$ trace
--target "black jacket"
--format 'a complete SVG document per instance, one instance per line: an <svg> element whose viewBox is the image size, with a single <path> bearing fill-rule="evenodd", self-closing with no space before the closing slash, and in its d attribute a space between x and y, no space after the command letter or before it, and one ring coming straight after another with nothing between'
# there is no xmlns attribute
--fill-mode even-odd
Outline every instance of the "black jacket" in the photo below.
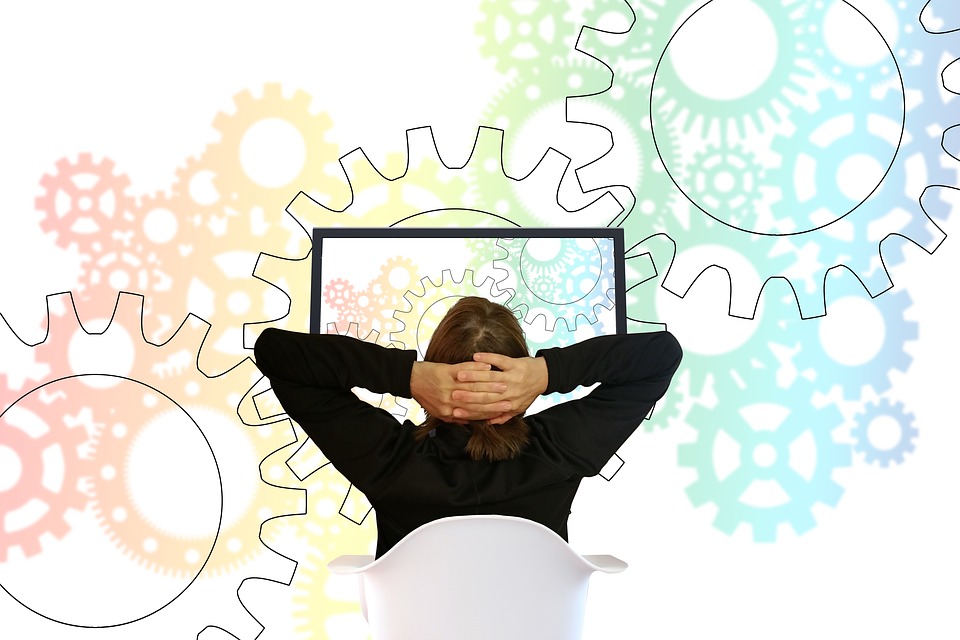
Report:
<svg viewBox="0 0 960 640"><path fill-rule="evenodd" d="M351 390L354 386L409 399L411 370L417 351L386 348L345 336L296 333L272 328L264 331L255 344L256 363L268 378L280 403L344 476L367 496L377 515L379 557L415 528L442 517L472 514L497 514L517 516L543 523L566 540L569 510L582 478L596 475L664 394L682 356L677 340L668 332L595 337L572 346L540 350L537 355L546 358L549 380L546 393L567 393L582 385L600 384L583 398L564 402L524 418L530 428L530 443L517 458L492 463L472 460L464 452L470 427L452 424L437 429L436 436L417 442L412 437L413 422L399 423L394 416L361 400Z"/></svg>

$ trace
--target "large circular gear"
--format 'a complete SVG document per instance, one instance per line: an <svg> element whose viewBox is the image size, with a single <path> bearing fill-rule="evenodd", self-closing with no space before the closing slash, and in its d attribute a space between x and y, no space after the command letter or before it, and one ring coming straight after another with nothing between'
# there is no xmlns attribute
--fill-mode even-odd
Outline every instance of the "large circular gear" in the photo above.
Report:
<svg viewBox="0 0 960 640"><path fill-rule="evenodd" d="M914 441L918 435L918 430L914 425L914 415L906 410L902 403L894 403L887 399L882 399L860 410L856 417L856 424L851 434L854 438L854 450L862 455L868 464L877 463L882 467L887 467L891 464L902 464L907 456L915 450ZM895 442L881 446L875 443L876 436L870 433L879 428L888 428L891 422L897 431Z"/></svg>
<svg viewBox="0 0 960 640"><path fill-rule="evenodd" d="M98 162L88 153L80 153L75 163L64 157L56 162L56 173L44 175L39 182L45 193L36 198L35 207L43 214L39 224L44 231L56 234L56 243L65 248L76 246L82 253L99 253L107 242L116 235L126 233L132 226L133 198L127 194L131 182L126 175L115 173L115 163L107 157Z"/></svg>
<svg viewBox="0 0 960 640"><path fill-rule="evenodd" d="M93 434L85 450L91 455L84 485L90 506L71 520L72 530L60 543L65 560L56 565L56 578L40 579L50 564L0 563L0 583L6 595L0 601L5 623L12 621L21 632L38 637L61 637L59 630L69 627L98 627L98 637L113 638L194 634L210 625L243 633L257 626L224 580L235 584L252 574L273 580L285 574L278 557L265 548L259 534L264 518L296 511L291 492L265 484L259 472L259 461L286 443L282 428L237 428L236 406L256 375L251 361L220 377L209 378L196 369L196 357L207 326L200 322L182 327L171 341L159 347L147 343L142 336L142 297L121 294L109 326L103 333L91 334L82 328L69 294L48 297L48 337L36 347L25 346L48 370L32 392L21 397L56 397L40 418L49 424L80 425L59 439L61 447L74 448L76 433ZM172 440L161 397L188 415L192 440ZM99 573L98 589L83 595L94 565ZM195 475L197 468L169 463L176 461L199 461L207 475ZM137 589L138 598L110 597L110 591ZM179 484L181 492L173 490L180 480L210 480L202 484ZM198 509L203 513L201 526L192 520L190 514ZM64 471L64 483L74 481L69 464ZM206 532L189 540L198 526Z"/></svg>
<svg viewBox="0 0 960 640"><path fill-rule="evenodd" d="M751 528L754 542L775 542L780 524L789 524L799 536L816 526L812 510L817 503L836 506L844 491L833 477L836 469L851 465L851 447L834 440L832 433L844 423L839 410L832 404L817 408L809 400L813 390L802 383L785 390L771 382L741 387L726 376L716 380L715 395L719 400L717 406L696 405L688 414L688 423L698 432L696 441L679 445L678 460L680 466L695 469L698 478L685 490L694 507L713 502L718 507L714 527L731 536L742 523ZM760 415L748 411L758 407L766 410Z"/></svg>
<svg viewBox="0 0 960 640"><path fill-rule="evenodd" d="M800 83L822 112L860 121L861 128L871 113L884 115L903 131L901 145L875 142L876 131L848 136L855 157L847 169L883 150L876 190L860 189L857 201L830 201L838 189L825 189L818 207L831 215L826 219L792 219L790 184L777 167L792 167L793 146L813 123L803 119L804 110L785 98L783 118L758 123L760 128L743 141L745 150L754 155L765 171L763 190L769 190L771 215L742 230L730 226L691 205L695 201L674 197L683 193L677 186L655 211L656 218L638 214L636 205L618 224L625 229L628 247L663 232L676 244L677 259L671 266L663 287L683 297L706 270L714 266L727 271L731 281L730 315L752 319L763 285L774 277L789 280L804 319L826 314L822 283L828 270L845 265L858 276L872 296L890 288L890 278L880 254L880 243L890 235L899 235L932 253L944 236L923 206L918 208L916 185L903 181L907 167L922 162L927 171L926 183L949 185L956 183L956 165L946 166L938 135L927 132L935 122L938 132L951 125L937 86L928 90L928 79L939 77L941 45L925 41L928 35L916 20L901 26L902 39L894 49L903 82L866 97L859 92L848 98L801 73L779 78L789 84L792 79ZM625 36L612 39L587 31L585 51L616 71L611 89L593 99L636 91L651 100L651 85L642 81L652 55L657 60L682 19L709 3L644 1L631 4L638 18ZM676 126L659 119L653 123L657 143L680 135L679 147L694 149L723 141L688 138ZM612 182L626 181L624 165L612 162L613 152L590 165L590 170ZM663 157L663 164L671 171L691 165L688 155L677 158ZM734 262L697 249L705 245L724 247L726 255L739 255ZM944 218L949 207L926 196L935 218ZM904 103L904 90L925 93L919 106ZM817 174L825 181L837 177L825 168L833 161L827 157ZM776 4L780 9L801 11L801 2ZM790 33L798 44L811 35ZM635 131L642 130L642 119L632 122ZM776 138L781 145L779 154L771 147ZM790 126L798 133L788 136ZM928 114L938 112L937 121Z"/></svg>

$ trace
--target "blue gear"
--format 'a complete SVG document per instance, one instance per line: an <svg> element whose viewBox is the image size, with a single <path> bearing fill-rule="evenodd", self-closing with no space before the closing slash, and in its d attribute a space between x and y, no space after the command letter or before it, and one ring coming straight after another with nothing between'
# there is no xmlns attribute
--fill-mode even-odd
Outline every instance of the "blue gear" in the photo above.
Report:
<svg viewBox="0 0 960 640"><path fill-rule="evenodd" d="M905 350L904 343L918 339L918 322L905 318L912 305L912 299L906 290L891 291L871 300L856 280L848 274L843 275L847 277L831 277L827 279L826 293L832 304L846 296L872 303L884 319L883 343L877 353L867 361L855 364L840 362L832 358L824 348L819 332L825 319L792 320L789 327L791 337L801 347L794 357L794 364L799 372L815 370L817 389L825 393L835 384L841 385L844 398L852 400L860 399L863 386L870 386L878 395L891 388L890 371L906 372L912 363L912 358Z"/></svg>
<svg viewBox="0 0 960 640"><path fill-rule="evenodd" d="M888 399L883 399L863 409L856 415L857 423L851 433L855 440L854 448L858 453L862 453L866 462L871 463L877 462L883 467L887 467L890 463L899 464L903 463L906 455L914 451L915 447L914 441L918 434L918 430L914 425L914 415L905 409L903 403L892 404ZM879 448L871 442L868 434L871 423L875 420L883 417L889 417L896 421L900 428L900 437L896 445L890 448Z"/></svg>
<svg viewBox="0 0 960 640"><path fill-rule="evenodd" d="M817 525L811 511L816 503L836 506L844 490L833 478L835 469L851 465L851 446L833 440L832 433L843 424L843 417L833 404L817 408L810 402L813 390L802 382L787 389L778 388L769 378L759 377L744 390L728 377L720 377L714 385L719 404L712 408L697 404L689 413L686 422L698 432L697 440L678 447L678 466L696 469L697 478L685 491L695 507L712 501L719 509L713 526L731 536L740 524L750 525L755 542L775 542L779 524L789 524L797 534L803 534ZM756 428L744 418L744 409L757 404L774 404L790 410L781 423ZM816 449L815 467L809 477L802 475L791 463L791 445L810 437ZM735 469L721 478L714 460L721 434L735 442L739 449L739 459ZM764 486L775 483L788 500L775 506L752 505L744 499L757 482ZM763 462L756 458L765 453L769 459Z"/></svg>

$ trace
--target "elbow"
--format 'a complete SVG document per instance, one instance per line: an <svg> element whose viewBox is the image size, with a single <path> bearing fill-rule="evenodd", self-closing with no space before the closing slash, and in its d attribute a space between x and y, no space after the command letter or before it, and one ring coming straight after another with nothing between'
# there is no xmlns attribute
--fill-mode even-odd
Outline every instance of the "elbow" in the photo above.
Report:
<svg viewBox="0 0 960 640"><path fill-rule="evenodd" d="M278 343L282 333L279 329L272 327L268 327L259 335L254 345L254 360L261 372L269 377L268 370L273 356L277 353L280 348Z"/></svg>
<svg viewBox="0 0 960 640"><path fill-rule="evenodd" d="M660 340L661 345L660 360L666 367L670 375L676 372L682 360L683 354L682 348L676 337L668 331L664 331L661 335Z"/></svg>

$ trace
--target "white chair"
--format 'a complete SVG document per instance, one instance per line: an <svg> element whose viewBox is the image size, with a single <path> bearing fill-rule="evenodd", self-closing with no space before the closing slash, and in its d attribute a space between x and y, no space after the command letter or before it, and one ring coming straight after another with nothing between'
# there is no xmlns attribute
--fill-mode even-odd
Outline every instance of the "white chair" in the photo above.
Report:
<svg viewBox="0 0 960 640"><path fill-rule="evenodd" d="M374 640L573 640L581 638L589 578L593 572L618 573L628 566L612 555L579 555L555 532L536 522L511 516L484 515L450 517L428 523L413 531L379 559L366 555L344 555L327 564L332 573L359 575L361 605Z"/></svg>

